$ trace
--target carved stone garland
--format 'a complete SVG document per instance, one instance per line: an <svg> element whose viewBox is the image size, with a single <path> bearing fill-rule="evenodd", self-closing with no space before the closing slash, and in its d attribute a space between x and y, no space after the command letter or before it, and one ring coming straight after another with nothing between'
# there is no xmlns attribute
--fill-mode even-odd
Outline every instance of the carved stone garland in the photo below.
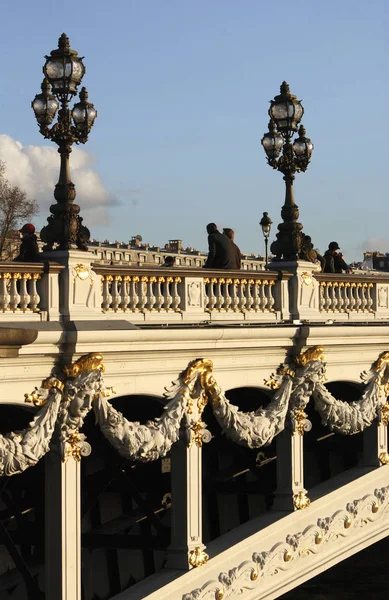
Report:
<svg viewBox="0 0 389 600"><path fill-rule="evenodd" d="M345 435L352 435L360 432L370 426L377 417L387 425L389 412L389 408L386 402L386 398L389 392L389 352L382 352L369 371L361 373L361 379L367 384L360 400L349 403L334 398L322 383L318 382L313 389L313 397L316 409L321 416L323 424L328 425L332 431Z"/></svg>
<svg viewBox="0 0 389 600"><path fill-rule="evenodd" d="M94 403L96 418L103 433L110 443L121 455L130 460L149 462L164 456L169 452L173 444L178 441L182 421L185 415L185 425L188 445L194 442L198 445L202 444L206 424L201 421L201 415L207 401L204 395L204 375L212 366L212 362L205 359L198 359L190 363L188 367L180 375L177 381L173 383L171 388L166 390L164 395L169 401L161 417L143 424L129 421L118 411L110 405L103 394L98 395ZM196 421L191 418L194 403L197 403L198 411L200 418Z"/></svg>

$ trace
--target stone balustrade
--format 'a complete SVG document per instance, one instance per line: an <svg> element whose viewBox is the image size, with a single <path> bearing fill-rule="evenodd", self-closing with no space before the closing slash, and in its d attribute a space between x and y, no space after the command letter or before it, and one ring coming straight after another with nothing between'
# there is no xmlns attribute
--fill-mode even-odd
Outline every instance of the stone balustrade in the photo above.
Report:
<svg viewBox="0 0 389 600"><path fill-rule="evenodd" d="M350 274L329 274L319 273L314 276L319 285L319 312L340 319L360 319L367 320L389 316L389 278L381 275L361 274L356 275Z"/></svg>
<svg viewBox="0 0 389 600"><path fill-rule="evenodd" d="M69 266L47 261L40 263L0 263L0 320L67 320L72 318L83 319L124 319L136 322L187 321L191 322L216 321L289 322L297 319L312 322L389 320L389 276L372 274L329 274L309 272L309 264L299 265L295 273L284 269L255 272L155 267L150 268L107 265L90 262L94 258L85 253L78 252Z"/></svg>
<svg viewBox="0 0 389 600"><path fill-rule="evenodd" d="M55 290L54 295L58 297L58 273L63 268L56 264L40 263L0 263L0 319L11 320L19 319L24 320L46 320L48 313L48 305L49 297L53 298L53 285ZM56 305L55 315L58 316L58 299Z"/></svg>
<svg viewBox="0 0 389 600"><path fill-rule="evenodd" d="M175 313L184 319L198 317L202 320L225 319L234 319L255 318L276 321L276 292L274 295L277 277L277 273L264 272L250 274L249 278L244 273L235 271L227 272L221 277L219 271L168 269L149 270L143 269L123 269L94 265L94 270L101 276L102 286L102 311L108 316L119 313L131 312L136 320L143 319L147 313L149 318L155 318L159 315L170 317Z"/></svg>

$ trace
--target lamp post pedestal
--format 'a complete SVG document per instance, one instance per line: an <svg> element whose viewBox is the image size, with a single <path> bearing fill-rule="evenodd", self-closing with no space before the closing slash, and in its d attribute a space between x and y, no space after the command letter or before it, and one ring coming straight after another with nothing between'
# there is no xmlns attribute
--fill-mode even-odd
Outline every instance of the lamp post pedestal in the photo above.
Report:
<svg viewBox="0 0 389 600"><path fill-rule="evenodd" d="M92 265L95 261L95 256L88 252L77 250L57 250L50 252L43 252L41 257L45 260L54 261L66 267L61 272L59 276L59 305L60 321L102 319L102 314L101 308L102 304L101 276L96 274L93 270Z"/></svg>
<svg viewBox="0 0 389 600"><path fill-rule="evenodd" d="M319 314L319 284L313 275L316 272L320 272L321 268L319 264L301 260L295 261L283 261L273 261L266 267L272 271L279 271L291 273L292 277L287 281L289 301L289 315L283 315L284 320L309 320L313 317L317 318Z"/></svg>

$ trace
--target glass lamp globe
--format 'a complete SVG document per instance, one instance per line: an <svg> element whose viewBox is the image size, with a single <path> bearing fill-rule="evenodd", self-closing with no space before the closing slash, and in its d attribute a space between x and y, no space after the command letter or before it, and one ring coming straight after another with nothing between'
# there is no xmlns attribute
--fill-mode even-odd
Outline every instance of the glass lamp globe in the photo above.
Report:
<svg viewBox="0 0 389 600"><path fill-rule="evenodd" d="M43 68L43 72L51 84L53 93L66 96L77 94L77 88L81 81L85 73L85 67L82 61L82 58L78 56L78 53L70 48L69 38L63 33L58 42L58 49L51 51L50 56L46 56L46 62Z"/></svg>
<svg viewBox="0 0 389 600"><path fill-rule="evenodd" d="M284 81L280 88L280 94L271 101L269 112L270 117L275 121L278 130L283 133L289 134L294 131L297 131L299 123L304 113L304 110L300 100L298 100L296 96L290 93L289 85Z"/></svg>
<svg viewBox="0 0 389 600"><path fill-rule="evenodd" d="M267 212L264 212L261 220L260 223L259 223L262 229L264 236L267 237L270 233L272 222Z"/></svg>
<svg viewBox="0 0 389 600"><path fill-rule="evenodd" d="M72 117L77 130L81 132L89 132L93 125L97 115L97 112L93 104L88 102L88 94L84 86L80 93L80 102L74 105L72 112Z"/></svg>
<svg viewBox="0 0 389 600"><path fill-rule="evenodd" d="M297 158L305 158L309 160L311 157L314 146L310 139L305 136L306 130L302 124L299 129L299 136L293 144L293 149L295 154Z"/></svg>
<svg viewBox="0 0 389 600"><path fill-rule="evenodd" d="M51 124L58 109L59 104L55 97L50 92L50 85L47 79L45 78L42 83L41 88L42 92L41 94L37 94L31 104L35 114L38 123L42 126L47 126Z"/></svg>
<svg viewBox="0 0 389 600"><path fill-rule="evenodd" d="M275 123L271 120L269 123L269 132L264 135L261 142L267 155L269 159L274 159L278 157L282 149L284 141L282 135L276 131Z"/></svg>

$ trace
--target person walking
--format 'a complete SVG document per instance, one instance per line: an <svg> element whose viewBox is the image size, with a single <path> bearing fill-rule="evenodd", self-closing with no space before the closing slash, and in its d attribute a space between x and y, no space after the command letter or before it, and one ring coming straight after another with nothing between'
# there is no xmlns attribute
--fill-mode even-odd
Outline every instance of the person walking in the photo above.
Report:
<svg viewBox="0 0 389 600"><path fill-rule="evenodd" d="M235 264L234 269L241 269L241 264L242 256L241 252L239 248L235 243L234 241L235 231L230 228L224 228L223 230L223 234L227 236L230 240L234 250L235 260Z"/></svg>
<svg viewBox="0 0 389 600"><path fill-rule="evenodd" d="M205 227L208 234L208 243L209 249L208 256L203 268L228 269L234 269L236 262L235 253L230 239L225 235L219 232L215 223L210 223Z"/></svg>

